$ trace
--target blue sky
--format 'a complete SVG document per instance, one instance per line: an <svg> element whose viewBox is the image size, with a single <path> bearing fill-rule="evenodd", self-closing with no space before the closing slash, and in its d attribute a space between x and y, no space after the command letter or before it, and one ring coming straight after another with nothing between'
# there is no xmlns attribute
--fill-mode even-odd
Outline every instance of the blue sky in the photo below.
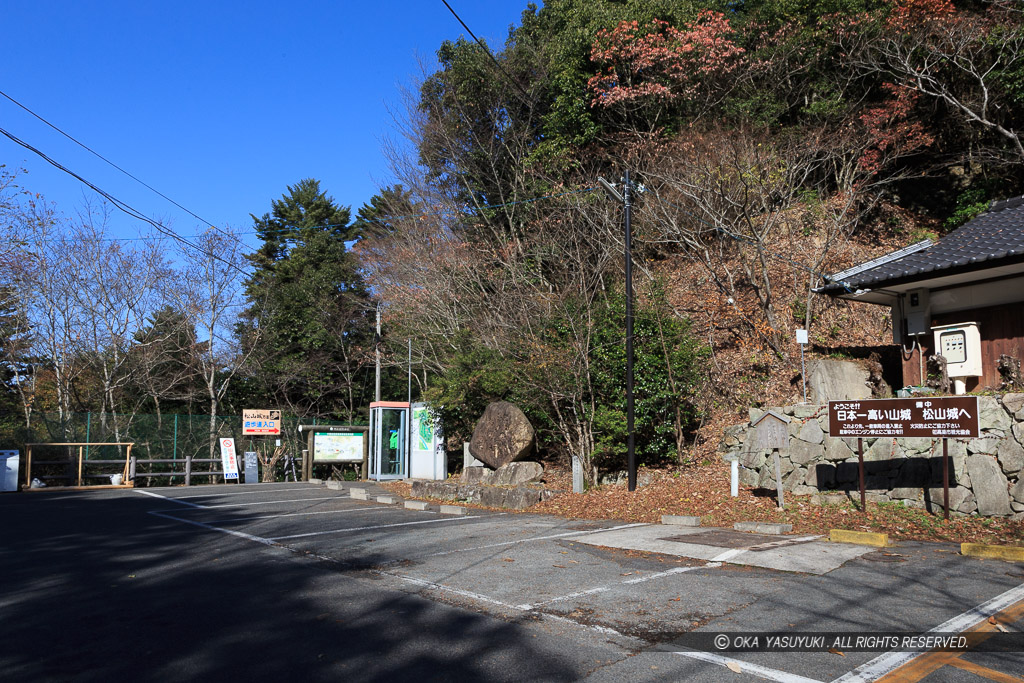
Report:
<svg viewBox="0 0 1024 683"><path fill-rule="evenodd" d="M464 36L464 30L440 0L371 0L367 2L171 2L39 0L6 0L0 32L5 60L0 90L207 221L250 230L250 212L262 216L291 183L312 176L339 202L355 211L391 179L381 148L384 137L394 137L393 112L401 108L400 89L421 74L421 62L433 67L440 42ZM0 96L0 126L138 210L186 236L201 229L199 221L74 144ZM26 168L21 185L55 203L62 214L74 216L92 190L4 137L0 137L0 164ZM528 0L448 0L473 31L495 49L503 45L510 25L518 25ZM148 225L118 213L112 220L112 233L127 237L151 231Z"/></svg>

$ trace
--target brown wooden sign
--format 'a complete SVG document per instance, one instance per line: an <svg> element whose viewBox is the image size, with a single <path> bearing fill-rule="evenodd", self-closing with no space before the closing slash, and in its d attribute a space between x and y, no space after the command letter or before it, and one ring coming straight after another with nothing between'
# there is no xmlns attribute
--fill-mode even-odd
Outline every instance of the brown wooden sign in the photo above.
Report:
<svg viewBox="0 0 1024 683"><path fill-rule="evenodd" d="M922 397L902 399L888 399L829 401L829 436L834 437L912 437L936 438L979 437L979 410L977 397L956 396L952 397Z"/></svg>

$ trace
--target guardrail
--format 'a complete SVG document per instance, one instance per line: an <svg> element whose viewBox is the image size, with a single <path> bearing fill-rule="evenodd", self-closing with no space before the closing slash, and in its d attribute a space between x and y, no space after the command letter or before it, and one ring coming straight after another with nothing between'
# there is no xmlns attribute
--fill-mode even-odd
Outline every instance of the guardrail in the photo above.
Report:
<svg viewBox="0 0 1024 683"><path fill-rule="evenodd" d="M129 481L133 482L140 478L157 478L184 477L186 486L191 486L193 477L212 477L223 476L223 470L205 470L193 471L193 464L216 463L222 463L221 458L196 458L191 455L179 460L156 459L139 459L133 456L129 461L128 473ZM156 464L174 467L183 466L183 471L147 472L139 471L138 465L154 465ZM244 465L240 469L240 476L244 469ZM240 460L240 465L244 462Z"/></svg>

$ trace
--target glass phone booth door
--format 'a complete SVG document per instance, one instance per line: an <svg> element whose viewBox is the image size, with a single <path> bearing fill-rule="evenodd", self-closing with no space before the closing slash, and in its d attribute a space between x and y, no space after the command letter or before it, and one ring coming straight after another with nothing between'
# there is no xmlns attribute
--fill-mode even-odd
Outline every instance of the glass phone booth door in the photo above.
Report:
<svg viewBox="0 0 1024 683"><path fill-rule="evenodd" d="M370 403L370 467L369 478L377 481L408 478L408 428L409 404L404 402L382 402Z"/></svg>

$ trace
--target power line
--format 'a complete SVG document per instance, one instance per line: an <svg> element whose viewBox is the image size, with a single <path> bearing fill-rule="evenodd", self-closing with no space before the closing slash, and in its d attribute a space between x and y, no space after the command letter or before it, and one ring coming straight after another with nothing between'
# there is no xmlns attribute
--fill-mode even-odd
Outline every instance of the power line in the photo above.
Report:
<svg viewBox="0 0 1024 683"><path fill-rule="evenodd" d="M494 64L504 76L506 80L526 98L522 103L529 107L529 101L530 96L522 86L516 81L511 76L496 58L484 42L479 38L475 34L456 12L446 0L441 0L449 11L483 50Z"/></svg>
<svg viewBox="0 0 1024 683"><path fill-rule="evenodd" d="M150 224L161 233L211 258L219 261L245 275L249 274L233 263L207 250L183 237L110 194L70 169L61 164L30 144L22 140L3 128L0 128L0 133L19 145L36 154L58 169L72 176L109 201L113 206L132 217Z"/></svg>

